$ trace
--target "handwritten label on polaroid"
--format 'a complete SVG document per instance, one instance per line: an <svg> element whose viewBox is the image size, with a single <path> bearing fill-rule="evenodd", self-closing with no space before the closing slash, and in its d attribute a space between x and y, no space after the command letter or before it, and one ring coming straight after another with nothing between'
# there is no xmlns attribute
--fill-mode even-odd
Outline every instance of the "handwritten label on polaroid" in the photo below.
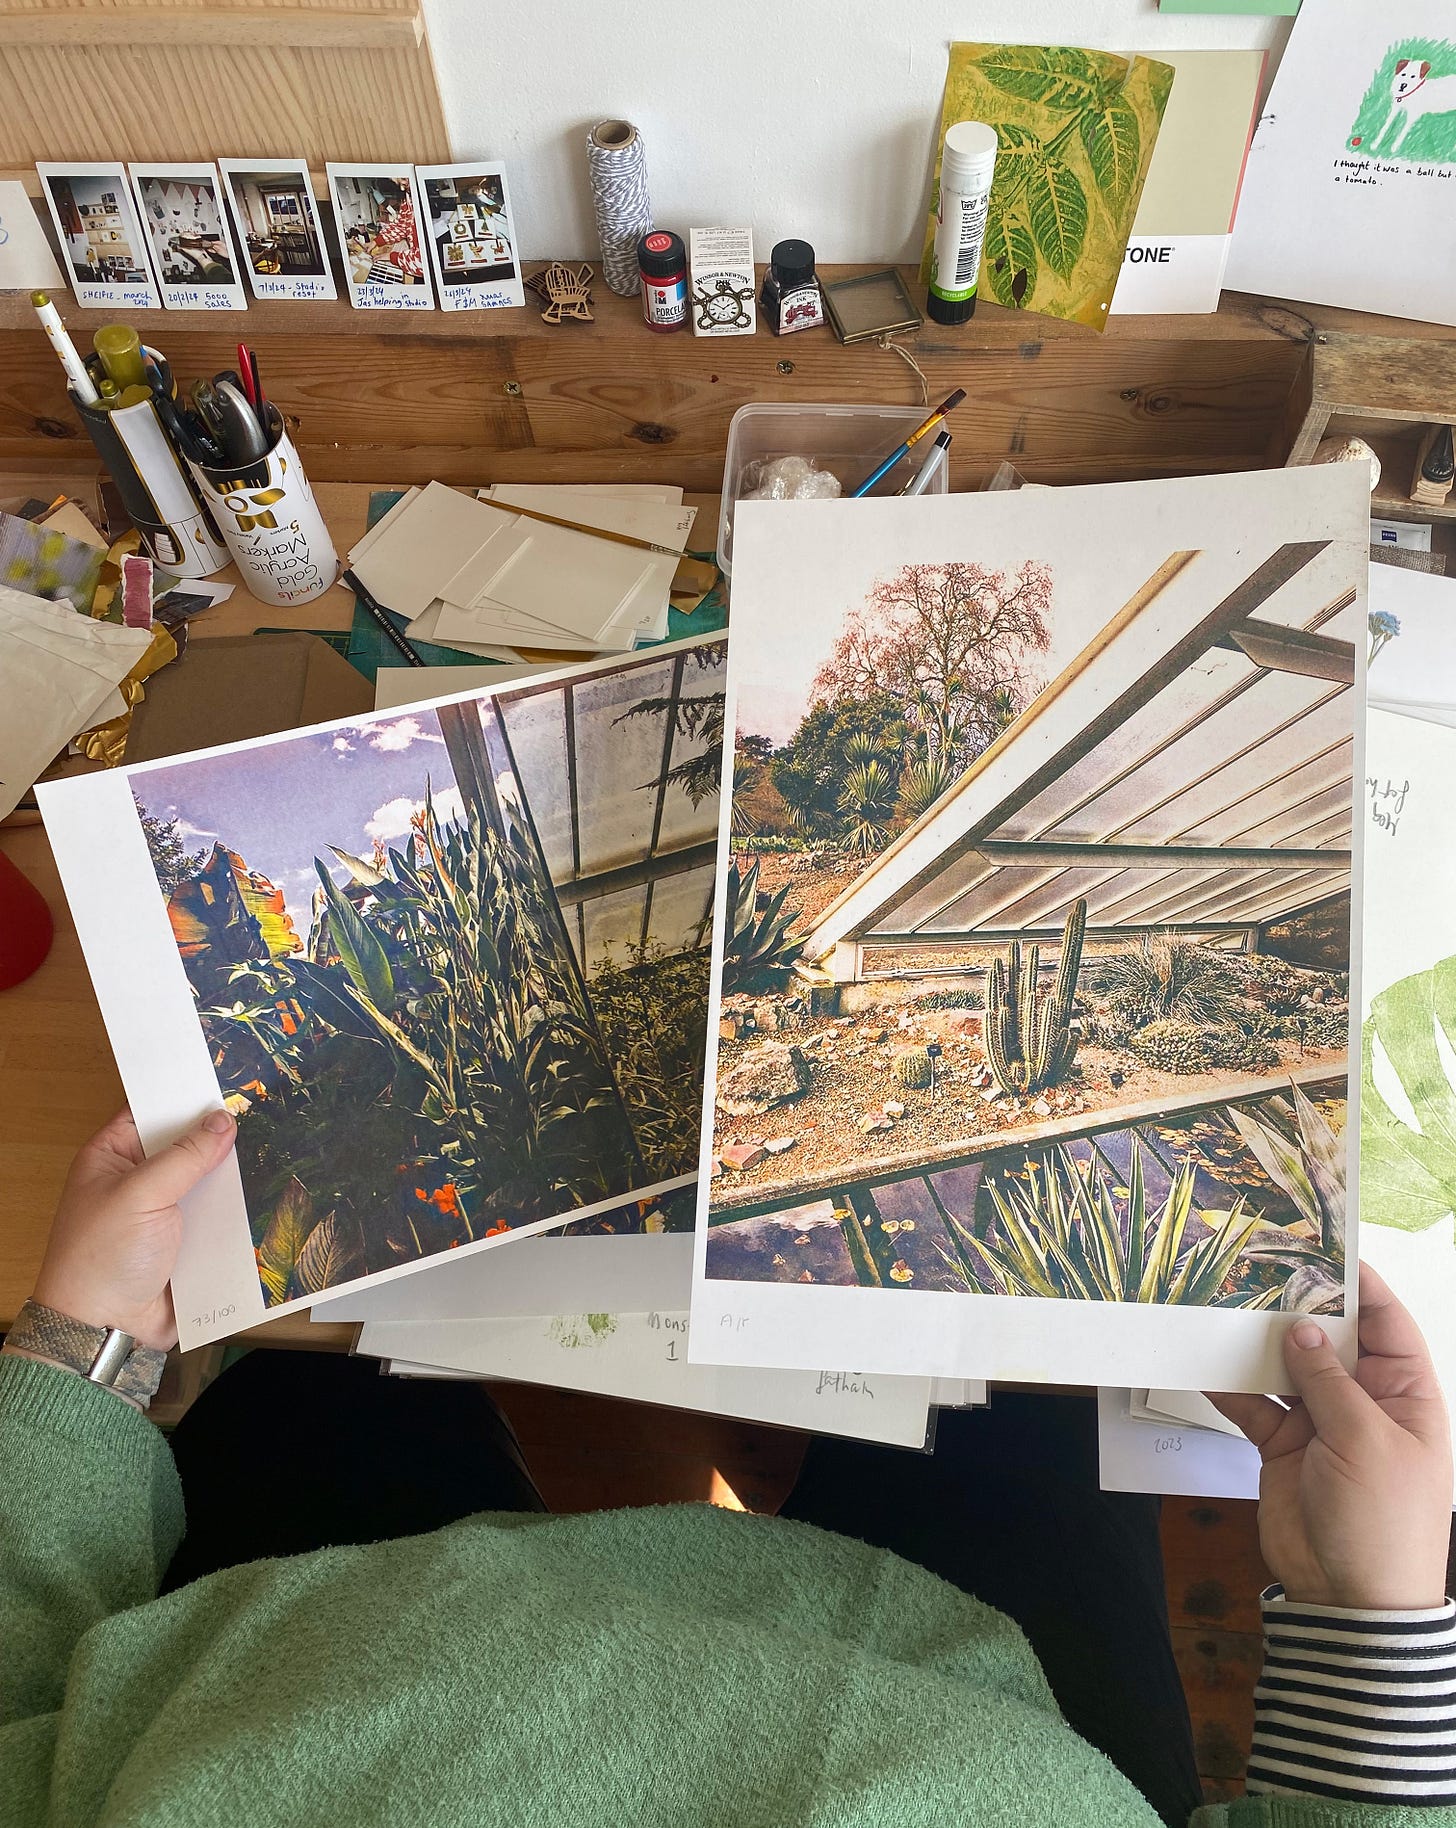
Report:
<svg viewBox="0 0 1456 1828"><path fill-rule="evenodd" d="M423 287L407 288L367 281L355 286L355 304L361 308L433 309L433 302L427 289Z"/></svg>

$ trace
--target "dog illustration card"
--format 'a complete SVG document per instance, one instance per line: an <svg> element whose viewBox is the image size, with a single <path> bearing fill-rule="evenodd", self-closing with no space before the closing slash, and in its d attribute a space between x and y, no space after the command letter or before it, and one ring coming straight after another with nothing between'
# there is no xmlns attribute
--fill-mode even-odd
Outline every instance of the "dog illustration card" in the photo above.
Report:
<svg viewBox="0 0 1456 1828"><path fill-rule="evenodd" d="M1456 325L1456 85L1456 21L1446 0L1403 0L1376 10L1357 0L1328 0L1298 18L1252 146L1225 281L1232 289Z"/></svg>

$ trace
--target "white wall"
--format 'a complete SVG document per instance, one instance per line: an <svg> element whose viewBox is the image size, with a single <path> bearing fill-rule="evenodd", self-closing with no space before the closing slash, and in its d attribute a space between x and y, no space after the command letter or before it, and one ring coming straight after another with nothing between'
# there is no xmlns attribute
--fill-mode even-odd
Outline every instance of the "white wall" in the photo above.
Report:
<svg viewBox="0 0 1456 1828"><path fill-rule="evenodd" d="M506 163L524 256L594 258L597 252L585 179L584 140L598 118L627 117L643 132L656 222L683 233L692 226L751 224L759 259L777 238L802 235L827 262L918 258L949 41L1064 43L1115 50L1283 47L1290 21L1255 17L1161 14L1150 0L782 0L424 0L429 33L455 156L497 155Z"/></svg>

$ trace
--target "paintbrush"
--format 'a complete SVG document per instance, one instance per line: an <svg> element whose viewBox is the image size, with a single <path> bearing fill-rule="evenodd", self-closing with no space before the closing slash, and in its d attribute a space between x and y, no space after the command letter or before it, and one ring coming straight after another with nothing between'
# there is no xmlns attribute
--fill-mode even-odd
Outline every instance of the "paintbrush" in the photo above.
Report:
<svg viewBox="0 0 1456 1828"><path fill-rule="evenodd" d="M598 527L549 514L539 510L517 506L503 501L498 502L486 497L486 505L493 506L503 513L518 515L560 528L619 543L653 553L681 560L683 554L681 550L653 542L622 532Z"/></svg>
<svg viewBox="0 0 1456 1828"><path fill-rule="evenodd" d="M904 457L917 442L940 426L948 413L966 397L965 390L957 389L944 400L906 440L887 456L883 462L850 494L852 499L862 498Z"/></svg>

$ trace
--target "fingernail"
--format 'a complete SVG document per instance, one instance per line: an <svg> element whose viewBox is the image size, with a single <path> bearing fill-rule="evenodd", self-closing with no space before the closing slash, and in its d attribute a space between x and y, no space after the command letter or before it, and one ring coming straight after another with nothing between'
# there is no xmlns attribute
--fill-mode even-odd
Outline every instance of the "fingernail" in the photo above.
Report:
<svg viewBox="0 0 1456 1828"><path fill-rule="evenodd" d="M211 1112L204 1118L202 1127L206 1130L220 1135L231 1131L234 1127L234 1120L228 1112L220 1110Z"/></svg>
<svg viewBox="0 0 1456 1828"><path fill-rule="evenodd" d="M1327 1343L1323 1331L1316 1325L1308 1321L1301 1321L1292 1329L1291 1336L1297 1346L1304 1349L1315 1349Z"/></svg>

